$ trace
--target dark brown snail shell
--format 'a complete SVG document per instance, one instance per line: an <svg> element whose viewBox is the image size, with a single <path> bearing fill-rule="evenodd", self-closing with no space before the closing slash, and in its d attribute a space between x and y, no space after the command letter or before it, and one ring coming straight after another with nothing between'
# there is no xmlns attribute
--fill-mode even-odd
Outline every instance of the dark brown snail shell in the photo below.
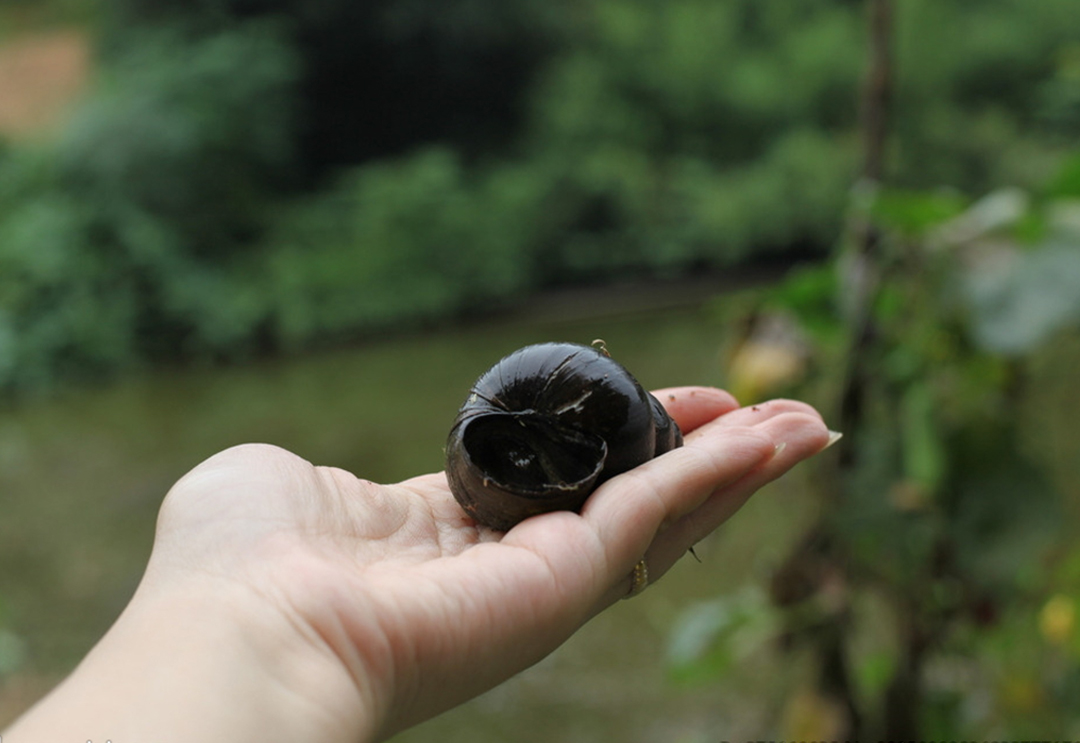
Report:
<svg viewBox="0 0 1080 743"><path fill-rule="evenodd" d="M599 348L568 343L548 343L524 347L501 360L478 379L453 423L447 445L447 473L453 494L466 512L478 522L499 530L506 530L527 517L556 510L578 510L598 484L682 444L681 432L657 399L644 390L628 371Z"/></svg>

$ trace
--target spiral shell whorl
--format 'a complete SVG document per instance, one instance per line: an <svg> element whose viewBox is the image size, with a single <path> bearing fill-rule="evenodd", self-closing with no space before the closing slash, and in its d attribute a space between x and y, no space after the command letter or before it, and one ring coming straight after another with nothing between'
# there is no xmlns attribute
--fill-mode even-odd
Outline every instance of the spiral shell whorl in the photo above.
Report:
<svg viewBox="0 0 1080 743"><path fill-rule="evenodd" d="M658 401L643 389L626 369L597 348L567 343L548 343L525 347L504 358L478 379L452 425L447 446L447 470L452 492L467 513L481 523L503 531L529 516L554 510L578 510L598 484L682 443L681 434Z"/></svg>

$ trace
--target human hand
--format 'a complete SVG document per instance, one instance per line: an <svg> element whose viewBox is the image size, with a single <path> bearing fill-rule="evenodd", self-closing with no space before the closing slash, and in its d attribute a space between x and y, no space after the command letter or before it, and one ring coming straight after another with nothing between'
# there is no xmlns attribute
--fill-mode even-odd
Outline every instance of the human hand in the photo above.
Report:
<svg viewBox="0 0 1080 743"><path fill-rule="evenodd" d="M661 576L691 547L734 513L754 491L828 444L828 432L815 411L802 403L780 400L743 409L725 392L707 388L679 388L655 392L685 433L685 446L608 481L593 494L580 514L559 512L529 519L504 534L475 525L455 504L442 472L383 487L334 468L316 467L284 450L256 444L229 449L199 465L173 487L162 506L153 553L143 582L128 610L86 665L114 669L153 628L159 644L177 642L203 653L220 651L220 664L212 656L188 671L203 682L191 688L176 679L140 709L148 712L171 697L174 705L198 710L197 696L229 679L205 701L217 706L194 727L177 718L168 730L177 736L221 732L206 721L214 717L247 739L378 740L473 697L546 656L593 616L629 592L634 565L644 557L652 582ZM140 728L135 720L124 729L161 738L162 725L149 719ZM239 698L273 700L247 714ZM168 658L168 648L145 648L142 657Z"/></svg>

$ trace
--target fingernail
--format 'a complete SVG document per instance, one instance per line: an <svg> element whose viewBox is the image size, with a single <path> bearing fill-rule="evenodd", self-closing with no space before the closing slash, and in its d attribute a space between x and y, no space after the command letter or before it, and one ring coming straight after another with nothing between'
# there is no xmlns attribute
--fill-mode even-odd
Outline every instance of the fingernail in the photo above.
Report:
<svg viewBox="0 0 1080 743"><path fill-rule="evenodd" d="M832 446L840 440L844 435L840 432L830 430L828 440L826 444L822 450L827 449Z"/></svg>

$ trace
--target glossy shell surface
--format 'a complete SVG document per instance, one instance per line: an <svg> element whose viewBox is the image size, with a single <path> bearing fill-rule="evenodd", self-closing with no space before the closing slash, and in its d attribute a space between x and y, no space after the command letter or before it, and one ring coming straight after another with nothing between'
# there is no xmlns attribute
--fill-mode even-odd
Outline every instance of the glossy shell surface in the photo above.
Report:
<svg viewBox="0 0 1080 743"><path fill-rule="evenodd" d="M598 484L682 444L681 434L660 403L640 386L628 371L599 348L568 343L546 343L522 348L501 360L477 380L454 421L447 444L447 471L453 495L475 521L503 531L529 516L556 510L578 510Z"/></svg>

